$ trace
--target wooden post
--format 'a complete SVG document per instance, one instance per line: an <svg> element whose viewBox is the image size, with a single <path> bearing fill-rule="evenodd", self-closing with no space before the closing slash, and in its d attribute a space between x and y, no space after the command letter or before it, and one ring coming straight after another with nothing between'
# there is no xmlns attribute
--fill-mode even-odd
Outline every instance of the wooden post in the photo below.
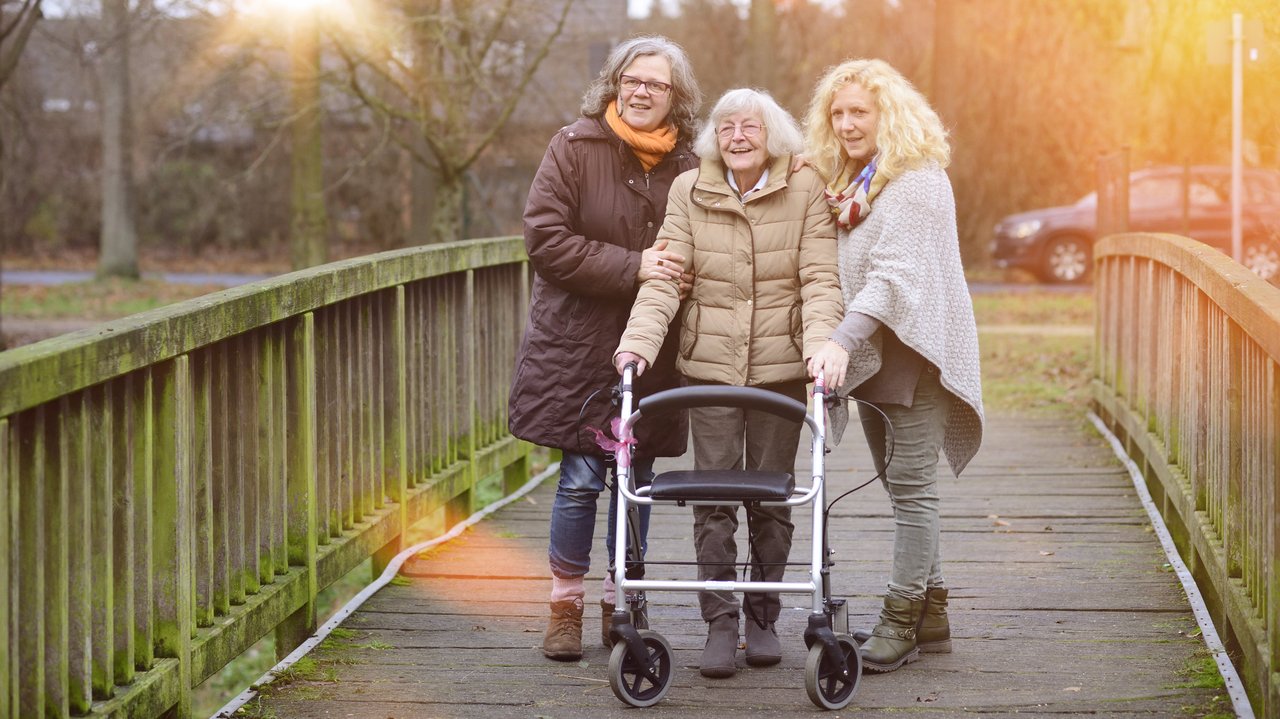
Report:
<svg viewBox="0 0 1280 719"><path fill-rule="evenodd" d="M156 430L153 511L154 543L152 549L156 573L156 652L158 656L177 658L180 695L177 703L170 713L175 719L187 719L191 714L191 641L193 629L193 592L191 530L191 459L190 452L191 380L189 359L184 355L156 367L153 373Z"/></svg>
<svg viewBox="0 0 1280 719"><path fill-rule="evenodd" d="M154 494L156 431L152 370L148 368L140 373L141 386L136 390L140 396L133 398L134 431L134 511L137 522L135 557L137 564L135 575L135 666L140 670L149 670L153 665L155 640L152 601L155 592L152 547L154 536Z"/></svg>
<svg viewBox="0 0 1280 719"><path fill-rule="evenodd" d="M43 507L38 509L46 515L44 524L46 555L44 571L45 595L45 713L59 717L69 715L69 598L68 585L70 558L69 543L70 514L69 510L70 478L67 472L64 445L60 440L62 402L51 405L40 430L44 437L44 456L37 459L46 465L46 484Z"/></svg>
<svg viewBox="0 0 1280 719"><path fill-rule="evenodd" d="M373 556L372 573L374 579L379 577L393 557L405 547L409 522L407 510L408 476L406 457L407 417L406 290L403 285L397 285L391 300L391 311L382 313L384 320L383 336L390 343L385 352L381 380L383 404L380 411L384 419L383 450L386 466L379 470L382 476L390 479L388 491L397 505L399 531L395 540L382 548Z"/></svg>
<svg viewBox="0 0 1280 719"><path fill-rule="evenodd" d="M18 665L17 657L11 656L15 633L11 631L10 616L11 590L10 576L13 566L10 539L10 529L17 524L12 521L11 514L16 514L17 508L12 500L12 487L16 484L10 463L15 459L16 454L10 444L9 418L0 418L0 490L6 499L0 509L0 603L0 628L11 638L0 646L0 714L7 716L16 716L12 691L17 684L10 675Z"/></svg>
<svg viewBox="0 0 1280 719"><path fill-rule="evenodd" d="M282 658L313 634L316 628L317 560L315 469L316 440L315 371L315 318L313 313L306 313L295 321L289 352L289 371L288 380L290 439L288 446L288 553L290 564L303 567L307 584L307 602L276 628L276 649L278 658Z"/></svg>
<svg viewBox="0 0 1280 719"><path fill-rule="evenodd" d="M91 497L92 505L89 543L92 548L92 646L93 664L92 685L95 698L104 699L114 696L115 685L114 666L114 593L113 588L115 572L113 531L115 460L112 440L114 425L109 396L105 387L100 386L87 390L89 411L87 419L90 435Z"/></svg>
<svg viewBox="0 0 1280 719"><path fill-rule="evenodd" d="M117 685L127 685L133 681L135 637L134 633L135 543L134 536L136 521L134 502L134 447L133 438L137 433L131 410L136 390L133 375L127 375L108 384L107 408L116 429L112 434L113 477L113 575L114 595L113 600L114 680Z"/></svg>

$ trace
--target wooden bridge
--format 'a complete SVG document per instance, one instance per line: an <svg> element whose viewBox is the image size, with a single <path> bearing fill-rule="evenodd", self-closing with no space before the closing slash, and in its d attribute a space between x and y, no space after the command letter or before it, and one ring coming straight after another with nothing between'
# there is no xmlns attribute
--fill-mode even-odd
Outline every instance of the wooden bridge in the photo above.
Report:
<svg viewBox="0 0 1280 719"><path fill-rule="evenodd" d="M520 240L506 237L382 254L287 275L0 354L0 555L5 563L0 590L0 716L189 716L193 688L270 631L282 655L314 633L316 593L372 555L377 570L398 553L410 524L427 519L439 532L530 477L534 455L505 432L505 394L526 308L528 270ZM994 416L987 442L963 480L943 480L944 539L957 647L886 676L866 676L851 707L838 715L1231 716L1232 706L1196 679L1209 657L1190 604L1139 499L1144 489L1163 518L1249 696L1240 709L1280 718L1280 524L1280 293L1202 245L1165 235L1111 237L1098 246L1095 409L1133 461L1125 465L1083 416L1066 422ZM607 653L592 642L581 664L548 663L538 651L546 610L546 529L553 479L460 537L405 565L402 579L381 590L308 658L240 711L260 717L603 717L630 712L607 689ZM651 618L675 646L678 679L667 700L646 711L665 716L703 712L768 717L812 710L803 689L802 611L784 614L784 662L723 681L704 680L694 669L703 631L691 595L656 595ZM837 593L850 598L852 624L867 624L884 581L890 536L884 492L873 486L838 504L832 519ZM687 511L661 512L651 533L654 551L688 558L691 528ZM831 456L827 470L837 488L869 476L855 436Z"/></svg>

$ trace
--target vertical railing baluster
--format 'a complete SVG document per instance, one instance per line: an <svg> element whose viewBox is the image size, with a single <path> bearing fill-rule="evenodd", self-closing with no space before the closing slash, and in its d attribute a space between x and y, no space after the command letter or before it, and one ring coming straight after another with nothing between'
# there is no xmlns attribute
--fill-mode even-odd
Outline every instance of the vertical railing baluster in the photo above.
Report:
<svg viewBox="0 0 1280 719"><path fill-rule="evenodd" d="M93 549L87 541L69 542L68 631L69 708L76 713L86 713L92 702L92 592L93 582L91 560ZM87 400L84 391L60 399L59 411L63 418L60 441L64 458L63 468L68 478L68 499L71 511L68 523L68 537L91 537L93 507L91 470L87 461L89 434L86 425Z"/></svg>
<svg viewBox="0 0 1280 719"><path fill-rule="evenodd" d="M43 407L23 414L16 424L18 459L11 481L10 506L16 513L16 610L13 635L17 638L17 657L14 689L18 698L13 717L37 716L43 714L45 676L44 653L44 630L45 604L43 570L45 562L41 511L45 486L44 465L39 459L43 452L42 426L44 419Z"/></svg>
<svg viewBox="0 0 1280 719"><path fill-rule="evenodd" d="M262 330L257 348L257 359L255 368L256 412L258 431L262 437L252 457L256 457L256 469L258 502L256 515L259 526L258 541L254 549L258 556L259 573L258 578L261 585L274 583L273 532L276 505L273 491L274 483L275 456L278 451L275 441L277 430L274 412L274 393L276 388L273 381L275 329L273 325Z"/></svg>
<svg viewBox="0 0 1280 719"><path fill-rule="evenodd" d="M229 525L230 521L228 508L230 479L229 444L229 362L228 341L223 341L214 347L212 352L213 366L211 401L213 412L209 420L213 429L211 486L213 503L213 511L211 516L213 560L213 608L215 616L226 616L230 611Z"/></svg>
<svg viewBox="0 0 1280 719"><path fill-rule="evenodd" d="M338 489L339 526L342 531L350 529L354 522L353 472L355 463L353 456L354 446L352 412L352 364L351 359L353 344L352 339L351 302L342 302L336 308L339 320L336 335L339 341L335 355L339 370L339 381L335 391L338 397L337 412L337 440L340 460L337 467L339 484Z"/></svg>
<svg viewBox="0 0 1280 719"><path fill-rule="evenodd" d="M276 629L276 649L278 658L282 658L314 632L316 625L315 599L317 592L317 535L315 477L316 430L315 317L313 313L306 313L294 320L288 348L288 394L289 398L288 471L287 481L289 490L287 540L290 564L303 568L307 586L305 603Z"/></svg>
<svg viewBox="0 0 1280 719"><path fill-rule="evenodd" d="M215 538L214 499L214 425L216 413L213 381L214 369L214 356L211 349L203 349L192 355L189 362L192 369L194 390L193 399L192 444L191 448L193 493L192 510L194 518L193 535L193 560L195 625L199 627L212 626L215 612L214 547Z"/></svg>
<svg viewBox="0 0 1280 719"><path fill-rule="evenodd" d="M11 577L11 573L17 565L11 554L11 528L15 528L18 508L12 500L13 488L16 484L16 472L11 470L11 462L15 462L17 453L11 444L9 418L0 418L0 488L5 500L0 506L0 557L3 561L3 567L0 571L0 627L6 634L8 641L0 643L0 714L6 717L17 716L12 696L18 683L12 675L18 667L18 658L12 655L17 635L10 622L18 617L16 613L11 614L12 590L17 588Z"/></svg>
<svg viewBox="0 0 1280 719"><path fill-rule="evenodd" d="M133 375L126 376L107 385L107 405L115 428L112 439L113 471L114 480L112 490L114 513L113 550L114 618L113 623L115 684L127 686L134 678L134 596L135 548L134 475L133 436L136 431L131 410L131 398L136 391Z"/></svg>
<svg viewBox="0 0 1280 719"><path fill-rule="evenodd" d="M231 606L244 604L246 595L245 538L245 488L244 435L249 430L241 420L245 409L242 402L247 376L244 371L245 347L242 335L226 340L227 353L225 367L227 381L222 390L228 405L220 423L224 427L225 447L223 482L224 512L227 518L224 553L227 570L227 613Z"/></svg>
<svg viewBox="0 0 1280 719"><path fill-rule="evenodd" d="M156 570L156 622L155 637L158 656L177 659L179 699L172 713L178 719L184 719L191 715L191 667L192 615L192 572L190 454L191 381L189 359L185 356L177 357L153 368L156 440L154 453L155 463L153 495L154 537L153 554Z"/></svg>
<svg viewBox="0 0 1280 719"><path fill-rule="evenodd" d="M265 430L260 416L258 403L259 393L255 380L258 376L259 366L258 360L263 332L259 330L241 335L239 339L239 370L236 384L239 398L237 434L240 438L239 468L241 496L240 505L243 521L239 558L244 598L261 591L261 569L259 557L261 543L259 518L261 509L259 493L259 474L260 438Z"/></svg>
<svg viewBox="0 0 1280 719"><path fill-rule="evenodd" d="M92 682L95 697L104 699L114 696L114 639L113 630L114 608L114 546L113 542L114 458L112 451L113 418L110 409L109 397L103 386L88 389L92 480L93 519L89 542L93 548L92 563L93 585L93 669Z"/></svg>
<svg viewBox="0 0 1280 719"><path fill-rule="evenodd" d="M336 363L334 357L336 336L335 315L332 306L316 313L316 365L317 379L315 388L317 411L316 421L317 441L317 519L321 544L327 544L332 536L337 536L338 516L336 510L336 446L334 426L335 415L334 411L336 380Z"/></svg>
<svg viewBox="0 0 1280 719"><path fill-rule="evenodd" d="M45 465L45 485L43 506L37 509L44 514L44 532L45 560L43 581L45 585L45 623L44 674L45 684L44 711L48 716L62 717L69 713L68 678L68 574L69 566L68 543L69 515L68 508L69 482L60 434L61 419L60 403L49 406L39 430L44 436L42 451L37 460Z"/></svg>
<svg viewBox="0 0 1280 719"><path fill-rule="evenodd" d="M380 469L384 490L396 504L398 533L395 540L374 554L372 570L374 577L378 577L390 561L406 544L409 521L407 501L408 495L408 473L406 468L407 426L406 409L409 405L405 392L408 385L406 351L406 287L398 284L389 295L382 295L382 301L390 304L390 308L380 313L381 335L386 341L386 351L380 354L382 359L379 386L379 413L383 429L379 433L385 465Z"/></svg>
<svg viewBox="0 0 1280 719"><path fill-rule="evenodd" d="M154 417L154 385L151 367L139 372L138 396L132 398L134 435L134 512L137 524L135 547L135 665L139 670L149 670L153 665L155 640L152 598L155 590L152 548L155 535L154 524L154 500L156 428Z"/></svg>

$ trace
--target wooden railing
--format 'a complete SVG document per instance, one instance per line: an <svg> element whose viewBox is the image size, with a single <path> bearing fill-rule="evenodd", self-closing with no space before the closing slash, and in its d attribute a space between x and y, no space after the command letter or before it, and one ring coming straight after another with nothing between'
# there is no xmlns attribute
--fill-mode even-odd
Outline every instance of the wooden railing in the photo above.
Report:
<svg viewBox="0 0 1280 719"><path fill-rule="evenodd" d="M1280 433L1280 293L1219 252L1197 242L1171 235L1130 234L1109 236L1096 245L1097 345L1094 399L1100 415L1122 440L1142 471L1181 552L1204 594L1217 628L1233 651L1251 700L1259 715L1280 718Z"/></svg>
<svg viewBox="0 0 1280 719"><path fill-rule="evenodd" d="M529 447L506 433L506 395L527 306L527 262L518 237L396 251L325 266L222 292L0 354L0 579L0 628L0 717L116 714L132 716L190 715L191 689L273 629L281 656L314 631L316 593L373 555L376 571L396 553L408 525L427 517L443 527L471 513L477 491L507 493L528 479Z"/></svg>

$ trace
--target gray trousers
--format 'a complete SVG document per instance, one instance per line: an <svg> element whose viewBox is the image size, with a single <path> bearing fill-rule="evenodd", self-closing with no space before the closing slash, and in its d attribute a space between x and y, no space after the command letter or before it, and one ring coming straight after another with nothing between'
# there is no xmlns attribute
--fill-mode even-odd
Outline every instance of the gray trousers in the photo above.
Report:
<svg viewBox="0 0 1280 719"><path fill-rule="evenodd" d="M937 467L948 416L953 398L941 385L937 369L930 366L920 374L911 408L897 404L879 404L894 428L896 442L893 457L883 483L890 497L895 526L892 569L888 589L890 595L913 600L923 600L927 587L944 587L939 548L939 499L937 489ZM888 445L888 438L882 418L872 409L859 404L859 415L877 472L883 471Z"/></svg>
<svg viewBox="0 0 1280 719"><path fill-rule="evenodd" d="M793 473L802 424L765 412L733 408L714 407L691 409L690 416L696 470L726 469L771 471ZM734 580L737 549L734 535L738 527L738 505L694 506L694 538L700 580ZM791 545L793 528L790 507L759 507L749 510L750 542L752 553L751 581L782 581ZM708 622L722 615L738 615L739 604L732 592L698 592L702 618ZM778 594L753 593L745 595L747 617L765 623L776 621L780 611ZM799 381L759 386L803 402L806 398L806 382Z"/></svg>

